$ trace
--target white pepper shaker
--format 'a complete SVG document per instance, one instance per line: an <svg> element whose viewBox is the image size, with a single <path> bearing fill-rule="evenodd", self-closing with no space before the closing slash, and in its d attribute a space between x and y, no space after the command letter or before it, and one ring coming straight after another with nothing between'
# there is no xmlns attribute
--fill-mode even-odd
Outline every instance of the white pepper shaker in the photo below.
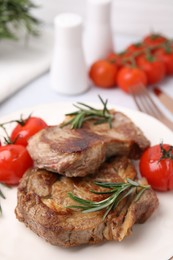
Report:
<svg viewBox="0 0 173 260"><path fill-rule="evenodd" d="M111 26L111 0L87 0L87 7L86 20L84 38L84 47L86 62L89 67L94 62L99 59L105 58L109 53L109 52L113 51L112 29Z"/></svg>
<svg viewBox="0 0 173 260"><path fill-rule="evenodd" d="M79 94L87 90L88 86L88 80L87 69L85 61L82 43L82 19L79 15L71 13L64 13L57 16L54 21L55 29L55 42L54 51L50 73L51 83L53 89L60 93L68 95L74 95Z"/></svg>

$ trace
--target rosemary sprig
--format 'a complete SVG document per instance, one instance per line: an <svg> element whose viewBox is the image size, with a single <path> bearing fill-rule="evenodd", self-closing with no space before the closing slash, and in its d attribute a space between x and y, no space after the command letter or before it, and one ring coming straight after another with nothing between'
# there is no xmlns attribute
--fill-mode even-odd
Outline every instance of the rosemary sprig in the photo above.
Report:
<svg viewBox="0 0 173 260"><path fill-rule="evenodd" d="M68 195L72 200L76 201L79 205L74 205L68 206L68 208L75 209L79 209L84 213L94 212L99 211L105 208L105 212L103 216L103 220L104 220L110 211L115 209L123 199L127 197L132 194L135 195L134 201L140 200L139 199L145 190L149 189L151 187L148 185L142 185L137 182L127 178L127 182L125 184L124 182L120 183L100 182L95 182L96 185L105 188L107 188L107 190L99 192L97 192L93 190L91 190L92 193L97 194L107 194L108 196L107 198L100 201L92 201L83 199L74 195L73 193L69 192Z"/></svg>
<svg viewBox="0 0 173 260"><path fill-rule="evenodd" d="M0 188L0 197L4 199L5 199L5 197ZM0 203L0 217L2 214L2 208Z"/></svg>
<svg viewBox="0 0 173 260"><path fill-rule="evenodd" d="M74 112L66 114L66 116L73 116L72 119L68 120L68 121L61 124L61 127L71 124L71 128L74 129L81 128L84 122L90 120L95 120L95 123L93 124L99 124L106 123L106 121L109 125L111 129L112 125L112 122L113 116L110 112L107 107L108 100L104 101L99 95L99 98L103 106L103 109L101 110L94 108L86 104L80 102L76 103L79 105L73 105L79 110Z"/></svg>
<svg viewBox="0 0 173 260"><path fill-rule="evenodd" d="M38 35L38 26L40 23L32 14L32 10L37 7L32 1L28 0L1 0L0 3L0 39L12 39L14 40L18 39L17 33L20 29L20 31L24 31L28 34L33 35Z"/></svg>

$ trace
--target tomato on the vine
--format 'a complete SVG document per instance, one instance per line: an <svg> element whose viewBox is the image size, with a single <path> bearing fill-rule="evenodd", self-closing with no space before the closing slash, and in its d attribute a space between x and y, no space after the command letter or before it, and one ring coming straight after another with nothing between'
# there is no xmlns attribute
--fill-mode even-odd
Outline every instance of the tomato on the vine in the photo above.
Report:
<svg viewBox="0 0 173 260"><path fill-rule="evenodd" d="M121 55L114 52L111 52L111 54L110 52L106 58L106 60L107 60L111 63L116 64L114 65L118 68L122 66L122 62Z"/></svg>
<svg viewBox="0 0 173 260"><path fill-rule="evenodd" d="M27 146L28 139L39 131L46 127L48 127L47 126L46 122L42 119L38 117L34 117L30 116L25 120L21 120L21 123L19 119L19 122L13 130L10 137L12 142L16 143L14 144L19 144L25 146Z"/></svg>
<svg viewBox="0 0 173 260"><path fill-rule="evenodd" d="M128 46L126 50L128 53L133 54L139 52L141 52L145 50L145 45L144 47L143 43L139 42L140 43L134 43Z"/></svg>
<svg viewBox="0 0 173 260"><path fill-rule="evenodd" d="M0 149L0 182L3 183L10 185L16 185L18 184L20 179L23 175L25 171L33 165L33 162L28 152L25 147L21 145L9 144L10 145L1 146Z"/></svg>
<svg viewBox="0 0 173 260"><path fill-rule="evenodd" d="M120 68L124 67L125 66L131 66L135 61L135 57L133 57L133 54L127 51L123 51L125 52L121 52L119 55L121 59L121 64Z"/></svg>
<svg viewBox="0 0 173 260"><path fill-rule="evenodd" d="M165 76L165 67L163 62L156 57L152 55L146 56L148 55L142 54L144 55L140 55L137 59L137 65L145 72L147 76L148 84L155 84L161 81Z"/></svg>
<svg viewBox="0 0 173 260"><path fill-rule="evenodd" d="M147 179L152 188L161 191L173 190L173 146L172 146L168 144L159 144L161 145L157 145L147 148L144 152L141 157L139 166L141 174L141 175Z"/></svg>
<svg viewBox="0 0 173 260"><path fill-rule="evenodd" d="M145 72L143 72L140 68L127 66L125 67L124 67L118 72L117 79L117 83L120 88L126 92L129 93L131 92L131 87L137 86L142 84L142 85L146 86L147 84L147 78Z"/></svg>
<svg viewBox="0 0 173 260"><path fill-rule="evenodd" d="M143 39L143 43L150 47L155 47L161 44L166 42L167 40L168 39L164 36L160 34L155 33L151 33L153 34L148 35Z"/></svg>
<svg viewBox="0 0 173 260"><path fill-rule="evenodd" d="M168 50L164 48L160 48L156 50L155 53L156 57L164 63L166 70L166 74L169 75L173 75L173 51L172 47L170 50Z"/></svg>
<svg viewBox="0 0 173 260"><path fill-rule="evenodd" d="M109 61L105 60L97 60L91 67L89 73L89 75L94 84L99 87L104 88L109 88L115 86L115 80L117 72L117 68L116 65Z"/></svg>

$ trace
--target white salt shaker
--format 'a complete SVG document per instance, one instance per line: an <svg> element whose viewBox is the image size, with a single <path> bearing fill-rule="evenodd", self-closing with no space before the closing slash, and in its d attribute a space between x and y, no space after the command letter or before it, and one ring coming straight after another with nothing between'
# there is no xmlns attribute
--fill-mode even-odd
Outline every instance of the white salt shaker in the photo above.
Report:
<svg viewBox="0 0 173 260"><path fill-rule="evenodd" d="M111 26L111 0L87 0L87 6L86 21L84 39L84 47L86 62L89 67L93 62L94 62L99 59L105 58L109 53L109 52L113 51L112 29Z"/></svg>
<svg viewBox="0 0 173 260"><path fill-rule="evenodd" d="M50 75L52 88L58 92L63 94L70 95L74 95L79 94L87 90L88 86L87 67L86 67L84 55L82 43L82 18L78 15L71 13L64 13L57 16L54 21L55 29L55 41L54 52L51 66Z"/></svg>

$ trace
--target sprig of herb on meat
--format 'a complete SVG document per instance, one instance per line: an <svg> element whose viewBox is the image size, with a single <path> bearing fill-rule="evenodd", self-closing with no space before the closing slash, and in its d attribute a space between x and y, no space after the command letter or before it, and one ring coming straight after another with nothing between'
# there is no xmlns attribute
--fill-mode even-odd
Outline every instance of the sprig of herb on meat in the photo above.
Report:
<svg viewBox="0 0 173 260"><path fill-rule="evenodd" d="M126 183L120 182L121 183L100 182L94 182L96 185L107 189L106 191L102 191L98 192L91 190L92 193L97 194L107 194L108 196L107 198L100 201L94 201L83 199L79 197L74 195L73 193L69 192L68 195L71 199L78 203L80 205L74 205L68 206L68 208L75 209L79 209L84 213L94 212L99 211L105 209L105 212L103 216L104 220L111 210L114 210L119 204L122 200L130 195L135 195L134 201L140 200L139 199L145 190L149 189L151 187L148 185L142 185L137 182L127 178L127 182Z"/></svg>
<svg viewBox="0 0 173 260"><path fill-rule="evenodd" d="M67 125L71 125L71 128L74 129L81 128L84 122L90 120L95 120L95 123L93 124L99 124L106 123L106 121L109 125L111 129L112 125L112 122L113 116L110 112L107 107L108 100L104 101L99 95L99 98L102 104L103 104L103 108L102 110L94 108L86 104L80 102L76 103L79 105L73 105L79 110L74 112L66 114L66 116L72 116L72 119L68 120L68 121L61 124L61 127L63 127Z"/></svg>

